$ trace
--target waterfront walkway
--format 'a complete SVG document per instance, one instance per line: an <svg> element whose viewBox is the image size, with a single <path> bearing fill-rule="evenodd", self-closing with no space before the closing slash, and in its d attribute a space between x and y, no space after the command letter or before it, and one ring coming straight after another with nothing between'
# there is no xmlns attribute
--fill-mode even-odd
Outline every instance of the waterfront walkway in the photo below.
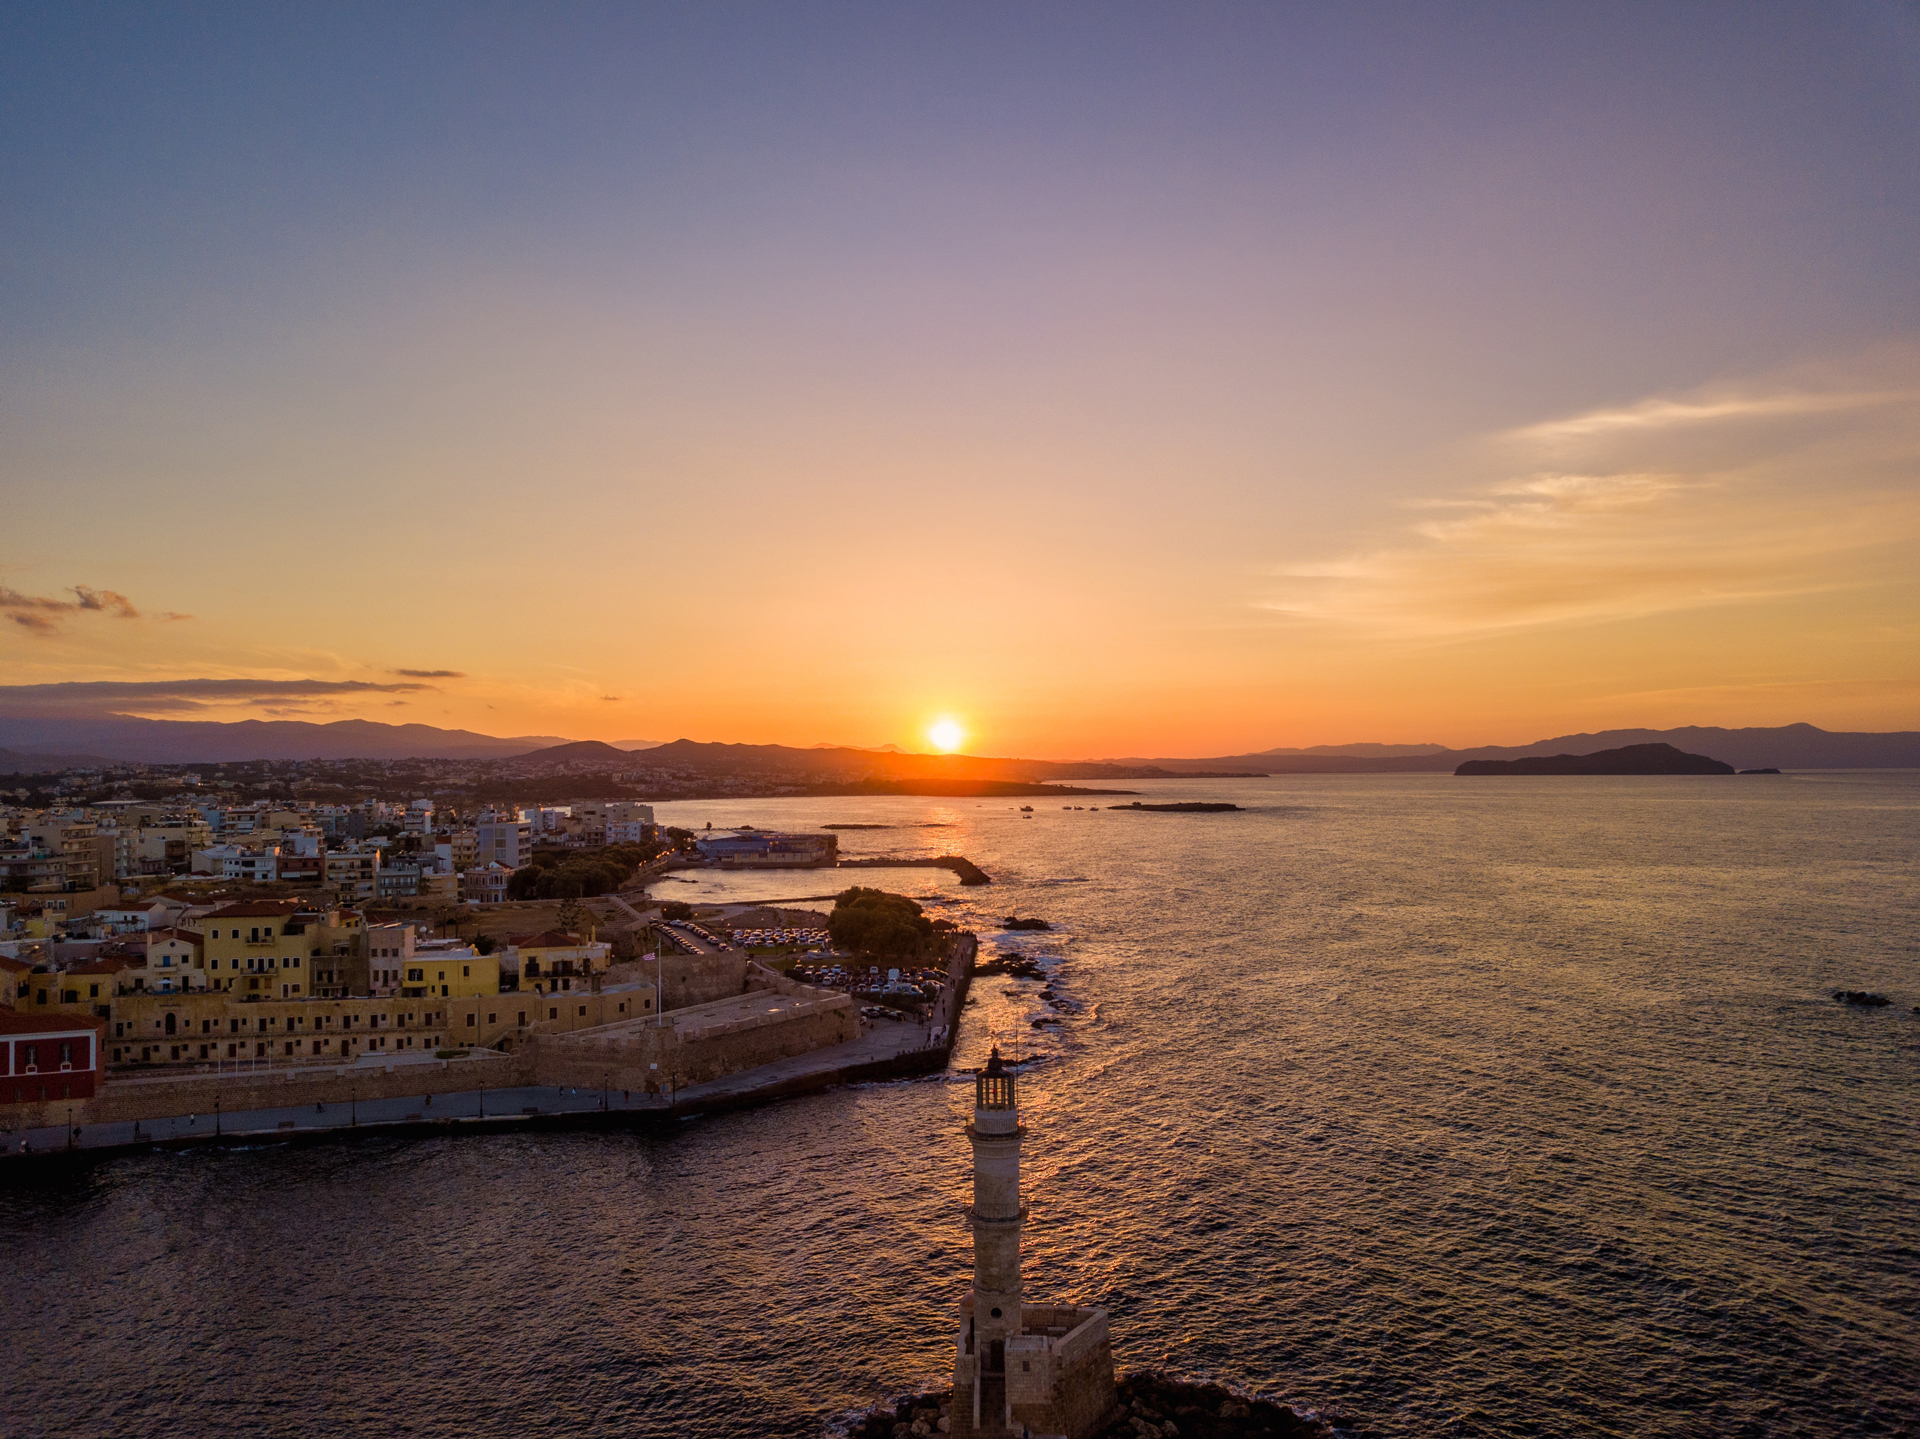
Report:
<svg viewBox="0 0 1920 1439"><path fill-rule="evenodd" d="M951 983L928 1024L870 1020L855 1039L656 1096L636 1090L543 1086L526 1086L178 1116L147 1120L0 1131L0 1166L9 1160L153 1146L266 1143L349 1133L467 1132L596 1124L658 1123L828 1087L837 1083L900 1077L944 1068L974 946L969 938L950 966Z"/></svg>
<svg viewBox="0 0 1920 1439"><path fill-rule="evenodd" d="M817 1087L844 1073L903 1060L928 1048L928 1028L914 1024L878 1023L857 1039L654 1097L639 1091L579 1087L529 1086L190 1115L142 1121L78 1125L70 1135L63 1125L0 1134L6 1160L60 1153L177 1144L272 1142L341 1131L410 1131L428 1127L457 1132L518 1128L545 1120L624 1115L635 1119L681 1117Z"/></svg>

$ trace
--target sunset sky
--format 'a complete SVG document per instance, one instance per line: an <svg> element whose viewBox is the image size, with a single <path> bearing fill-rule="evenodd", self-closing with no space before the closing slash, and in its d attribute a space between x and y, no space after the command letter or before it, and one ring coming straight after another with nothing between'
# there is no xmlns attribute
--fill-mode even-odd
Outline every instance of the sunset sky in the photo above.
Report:
<svg viewBox="0 0 1920 1439"><path fill-rule="evenodd" d="M951 717L976 754L1199 755L1348 741L1513 743L1602 726L1811 722L1845 730L1920 726L1920 9L1895 3L1596 6L877 5L8 7L0 26L0 713L71 703L56 682L121 682L101 708L165 718L356 717L576 738L925 745L929 724Z"/></svg>

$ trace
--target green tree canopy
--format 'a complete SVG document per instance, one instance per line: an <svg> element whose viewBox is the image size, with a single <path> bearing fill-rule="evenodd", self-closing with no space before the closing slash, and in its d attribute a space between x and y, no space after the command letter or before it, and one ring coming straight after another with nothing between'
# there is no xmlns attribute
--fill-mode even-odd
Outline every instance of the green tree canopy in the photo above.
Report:
<svg viewBox="0 0 1920 1439"><path fill-rule="evenodd" d="M838 895L827 927L835 946L872 958L910 959L920 957L933 933L933 926L917 903L903 896L857 886Z"/></svg>

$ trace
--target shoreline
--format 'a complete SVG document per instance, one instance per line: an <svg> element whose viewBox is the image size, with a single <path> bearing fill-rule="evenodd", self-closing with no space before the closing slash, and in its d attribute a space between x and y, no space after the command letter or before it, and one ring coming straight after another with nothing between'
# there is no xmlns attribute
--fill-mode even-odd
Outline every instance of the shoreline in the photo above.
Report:
<svg viewBox="0 0 1920 1439"><path fill-rule="evenodd" d="M308 1104L257 1107L245 1110L164 1114L79 1125L79 1143L72 1143L65 1124L7 1131L0 1155L0 1174L15 1172L20 1161L41 1161L37 1168L156 1150L255 1146L260 1144L336 1142L366 1136L422 1138L462 1134L583 1129L663 1129L707 1114L754 1107L846 1085L903 1079L945 1072L951 1060L978 953L978 937L966 933L948 961L948 990L926 1026L903 1027L899 1039L921 1041L886 1053L888 1034L878 1030L849 1043L816 1049L680 1089L667 1098L635 1098L633 1090L549 1085L486 1085ZM445 1074L460 1059L421 1065L423 1073ZM167 1132L139 1133L142 1125L166 1126ZM515 1112L485 1113L489 1101ZM470 1101L474 1113L445 1114L446 1108L465 1109ZM328 1067L326 1071L345 1079L349 1072ZM361 1112L396 1117L360 1119ZM443 1115L430 1114L439 1099Z"/></svg>

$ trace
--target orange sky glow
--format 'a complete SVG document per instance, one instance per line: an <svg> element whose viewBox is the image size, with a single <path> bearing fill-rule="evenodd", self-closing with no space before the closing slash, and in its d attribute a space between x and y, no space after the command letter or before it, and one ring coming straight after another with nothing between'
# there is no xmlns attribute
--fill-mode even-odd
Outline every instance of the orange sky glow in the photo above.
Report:
<svg viewBox="0 0 1920 1439"><path fill-rule="evenodd" d="M58 138L6 140L21 199L9 232L23 277L0 308L0 713L64 682L160 684L110 708L163 719L364 718L521 735L931 747L944 719L969 753L1058 758L1199 756L1362 740L1475 746L1622 726L1817 724L1840 730L1920 727L1920 275L1895 239L1920 221L1898 144L1920 120L1920 25L1838 18L1817 66L1793 46L1695 54L1661 27L1515 16L1551 96L1444 31L1295 21L1249 9L1116 45L1035 19L1016 45L930 14L875 33L826 25L803 50L713 13L504 19L537 53L481 104L472 67L522 46L509 34L393 55L413 83L342 122L326 88L375 60L332 35L295 85L249 44L140 70L138 84L87 70ZM303 692L165 691L186 680L318 681Z"/></svg>

